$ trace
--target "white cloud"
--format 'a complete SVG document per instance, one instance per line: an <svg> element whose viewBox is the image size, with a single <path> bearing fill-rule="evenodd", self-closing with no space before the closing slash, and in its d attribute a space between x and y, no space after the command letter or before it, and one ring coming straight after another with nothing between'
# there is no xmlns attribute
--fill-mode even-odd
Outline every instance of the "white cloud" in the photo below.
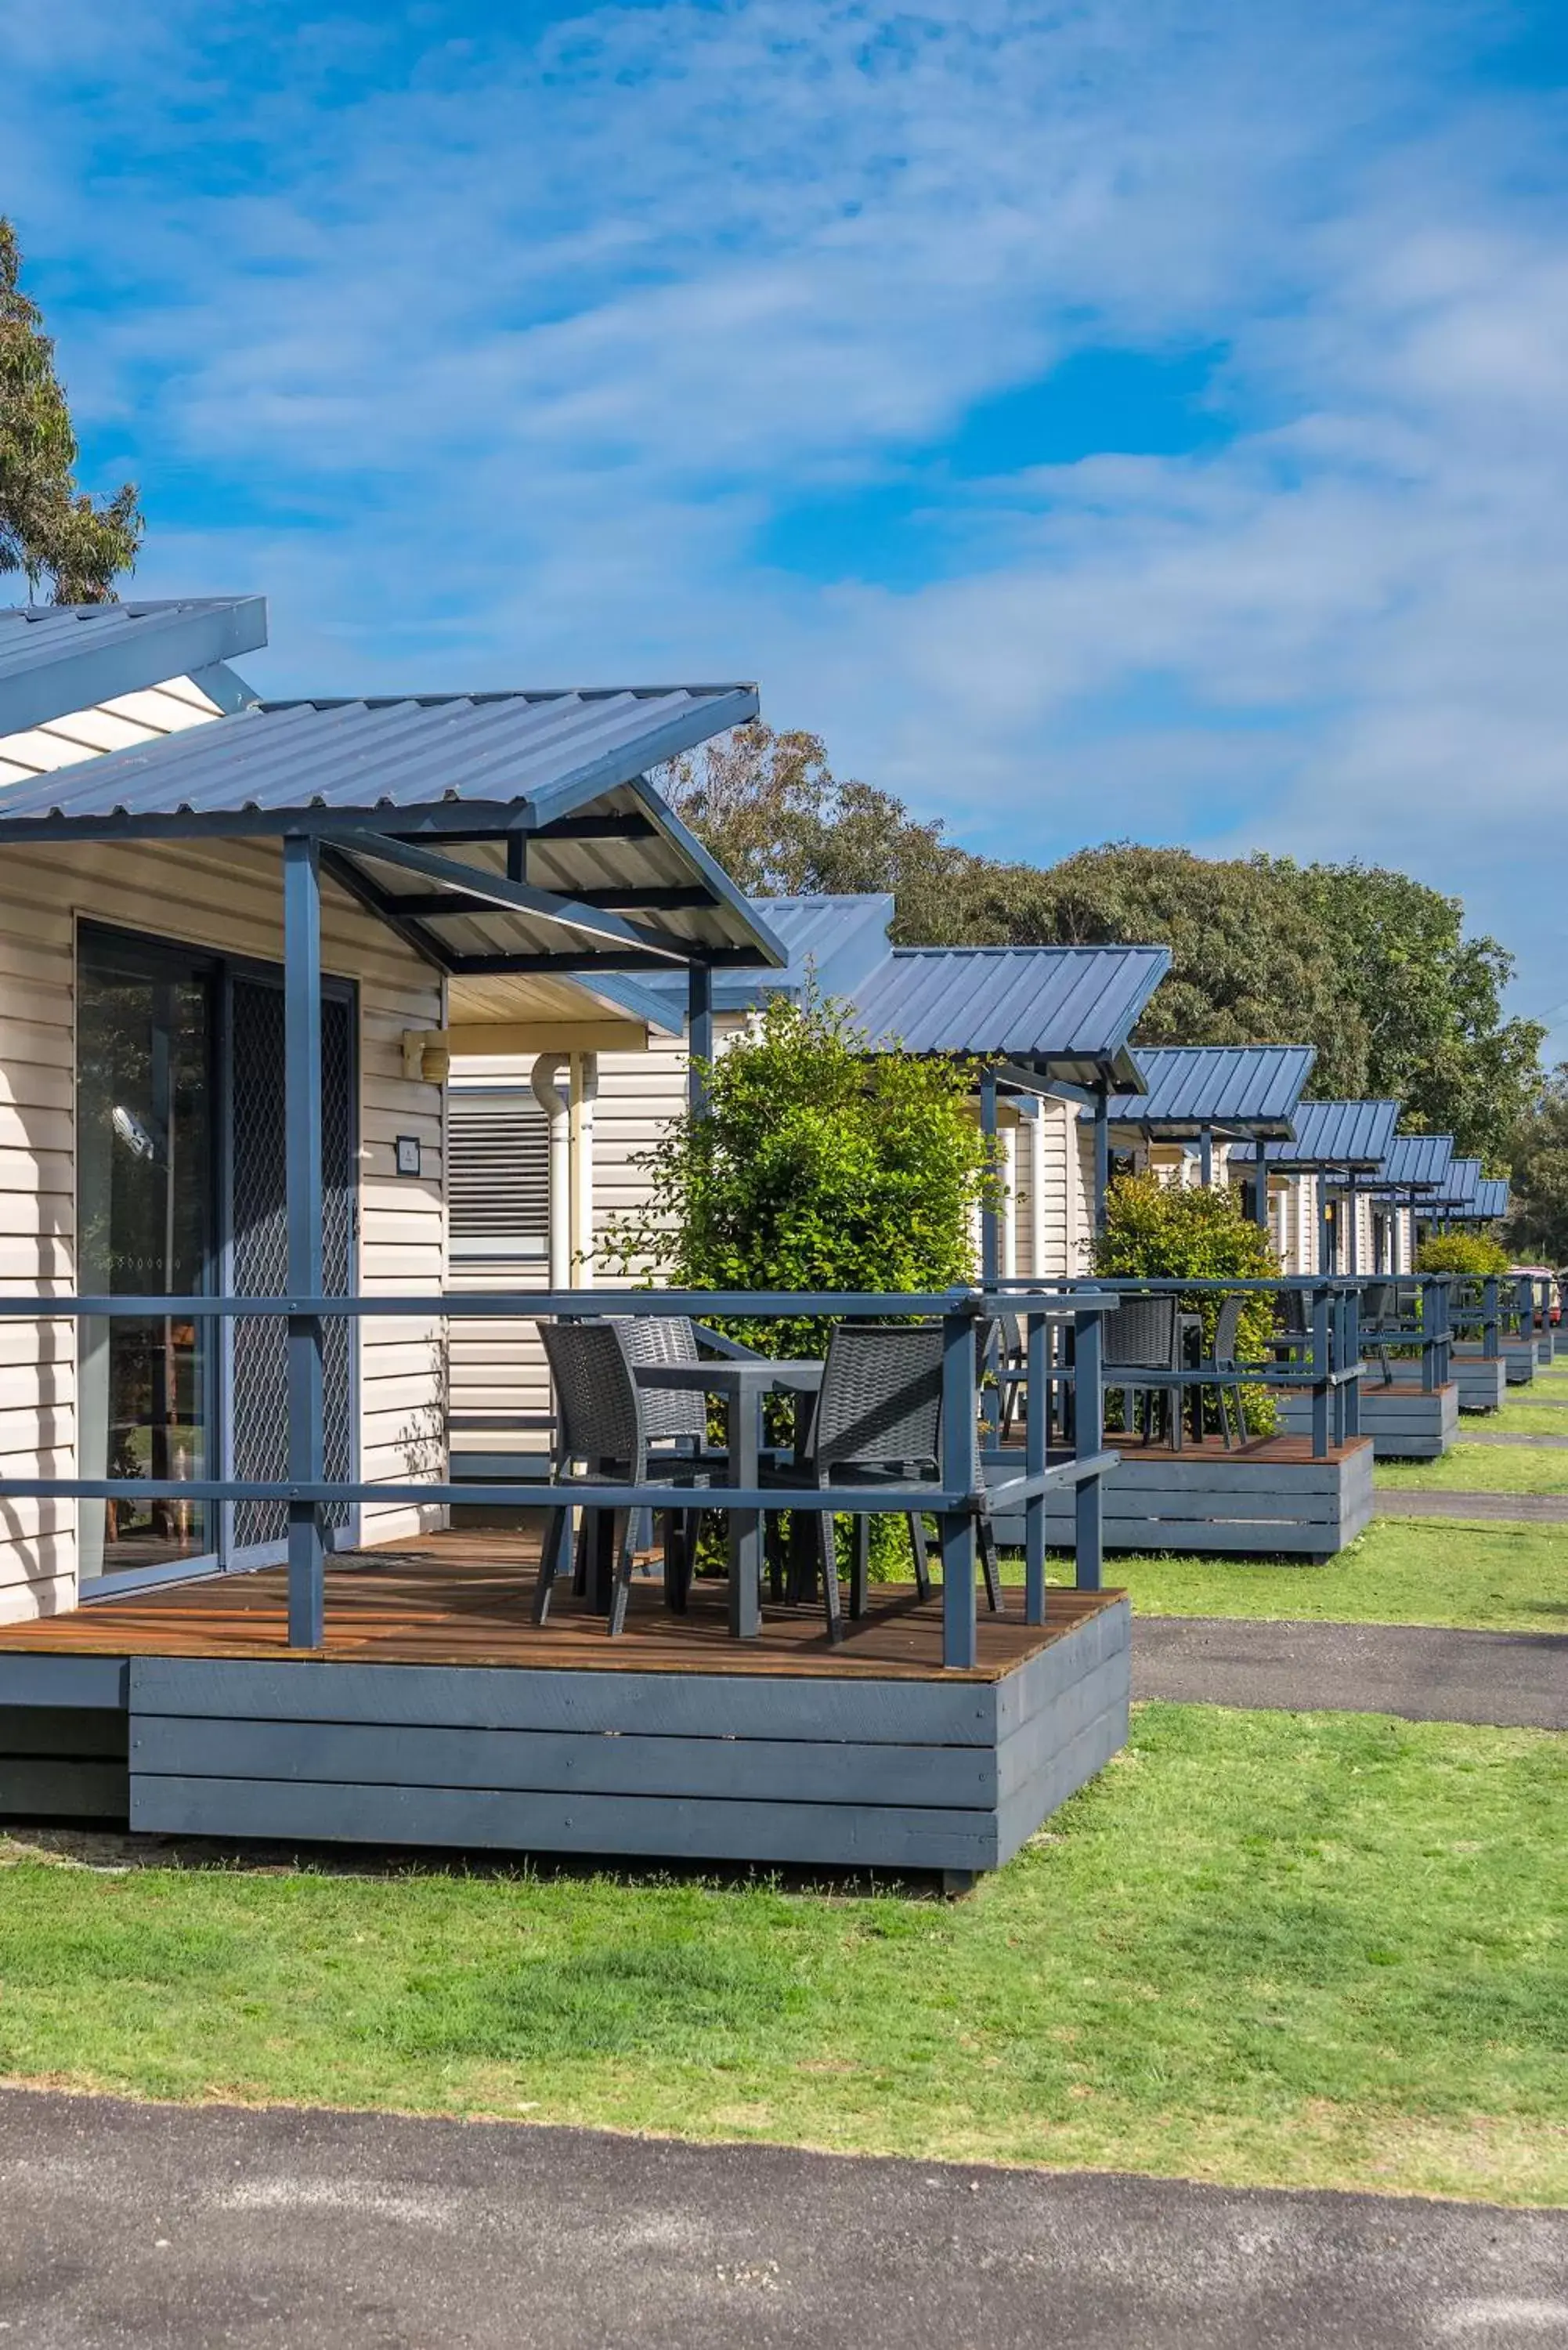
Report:
<svg viewBox="0 0 1568 2350"><path fill-rule="evenodd" d="M277 45L247 74L254 9L27 10L0 115L75 393L140 463L154 524L145 585L264 584L274 598L272 678L296 686L661 674L760 674L774 716L824 728L837 756L994 846L1046 852L1119 832L1386 858L1469 895L1476 916L1521 946L1533 1003L1568 994L1551 868L1567 848L1568 671L1558 648L1568 598L1568 272L1559 120L1548 100L1464 77L1466 53L1505 21L1489 0L1355 5L1205 0L933 0L919 15L835 0L590 8L539 40L443 41L441 9L421 54L385 19L270 17ZM978 484L931 483L943 574L916 590L795 578L756 563L758 528L802 494L894 473L971 405L1096 342L1160 350L1224 344L1234 435L1189 459L1106 456ZM214 484L199 529L159 527L160 473Z"/></svg>

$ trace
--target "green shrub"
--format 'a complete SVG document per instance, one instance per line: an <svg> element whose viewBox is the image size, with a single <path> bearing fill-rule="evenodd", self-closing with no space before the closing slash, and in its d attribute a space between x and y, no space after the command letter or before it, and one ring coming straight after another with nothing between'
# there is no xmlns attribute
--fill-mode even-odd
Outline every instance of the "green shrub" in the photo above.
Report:
<svg viewBox="0 0 1568 2350"><path fill-rule="evenodd" d="M1499 1243L1487 1235L1462 1232L1449 1232L1431 1235L1422 1243L1417 1253L1417 1271L1486 1276L1508 1273L1511 1260Z"/></svg>
<svg viewBox="0 0 1568 2350"><path fill-rule="evenodd" d="M1095 1272L1109 1277L1163 1279L1265 1279L1278 1275L1281 1267L1268 1234L1243 1214L1234 1191L1228 1188L1179 1188L1147 1175L1116 1178L1107 1190L1106 1232L1094 1249ZM1238 1349L1240 1359L1267 1360L1267 1343L1276 1326L1273 1298L1261 1294L1247 1300L1241 1319ZM1264 1387L1250 1387L1244 1391L1249 1428L1268 1433L1277 1426L1273 1398ZM1180 1296L1180 1310L1201 1315L1206 1347L1211 1346L1221 1300L1218 1293L1192 1292ZM1210 1398L1206 1409L1218 1427L1217 1407Z"/></svg>
<svg viewBox="0 0 1568 2350"><path fill-rule="evenodd" d="M989 1151L971 1108L975 1079L969 1066L889 1051L869 1052L846 1005L811 996L798 1003L777 997L711 1066L707 1116L679 1118L639 1162L651 1188L646 1212L618 1221L603 1236L606 1267L638 1278L654 1271L680 1288L784 1292L932 1292L973 1281L973 1214L992 1181ZM795 1359L822 1354L829 1324L806 1316L715 1322L732 1336L766 1354ZM873 1520L873 1571L888 1572L909 1556L902 1523Z"/></svg>

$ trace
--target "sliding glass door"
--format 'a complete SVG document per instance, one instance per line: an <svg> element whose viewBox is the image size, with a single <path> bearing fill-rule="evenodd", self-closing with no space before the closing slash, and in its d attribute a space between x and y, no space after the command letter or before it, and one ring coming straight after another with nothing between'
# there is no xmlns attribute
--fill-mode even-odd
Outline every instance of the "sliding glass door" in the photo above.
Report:
<svg viewBox="0 0 1568 2350"><path fill-rule="evenodd" d="M277 972L82 925L78 950L78 1288L86 1295L280 1295L286 1293L286 1124L283 991ZM241 1316L218 1324L179 1315L84 1318L78 1343L78 1456L83 1477L275 1482L286 1476L286 1329L279 1316ZM281 1554L287 1513L280 1503L224 1504L129 1497L80 1504L79 1565L83 1591L131 1572L164 1576L216 1565L255 1565ZM352 988L335 981L323 993L324 1270L327 1294L350 1295L355 1283L355 1006ZM328 1322L324 1343L324 1448L328 1476L349 1477L356 1459L354 1347L348 1321ZM355 1513L340 1505L326 1513L335 1534L351 1537Z"/></svg>
<svg viewBox="0 0 1568 2350"><path fill-rule="evenodd" d="M78 1287L86 1295L186 1295L206 1291L216 1255L215 968L210 960L83 929L78 959ZM204 1325L187 1317L113 1317L83 1322L78 1350L79 1457L82 1475L197 1480L213 1473L214 1385L212 1338ZM80 1504L79 1567L84 1584L115 1570L201 1559L216 1547L211 1513L202 1502L130 1499Z"/></svg>

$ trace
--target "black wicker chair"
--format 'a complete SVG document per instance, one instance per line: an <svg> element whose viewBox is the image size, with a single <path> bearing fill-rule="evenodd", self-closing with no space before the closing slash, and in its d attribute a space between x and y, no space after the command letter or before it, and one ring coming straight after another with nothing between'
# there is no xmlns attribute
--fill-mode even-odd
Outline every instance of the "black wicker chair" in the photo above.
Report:
<svg viewBox="0 0 1568 2350"><path fill-rule="evenodd" d="M1145 1397L1143 1441L1151 1441L1155 1417L1154 1397L1161 1398L1169 1440L1176 1451L1182 1447L1181 1332L1175 1295L1138 1296L1126 1296L1115 1314L1107 1318L1102 1357L1104 1388L1123 1393L1127 1434L1135 1433L1138 1395Z"/></svg>
<svg viewBox="0 0 1568 2350"><path fill-rule="evenodd" d="M1242 1388L1249 1373L1238 1361L1236 1351L1245 1299L1241 1294L1232 1294L1220 1300L1210 1357L1202 1366L1208 1384L1212 1384L1216 1393L1224 1443L1228 1450L1231 1447L1231 1406L1232 1402L1240 1441L1245 1442L1248 1433Z"/></svg>
<svg viewBox="0 0 1568 2350"><path fill-rule="evenodd" d="M1395 1384L1386 1333L1398 1326L1396 1284L1390 1279L1366 1283L1361 1291L1358 1323L1360 1348L1363 1357L1371 1357L1379 1361L1385 1387Z"/></svg>
<svg viewBox="0 0 1568 2350"><path fill-rule="evenodd" d="M810 1428L794 1462L771 1464L763 1472L767 1483L795 1487L850 1484L867 1489L867 1507L855 1512L850 1598L851 1617L864 1615L868 1586L869 1523L877 1485L913 1485L940 1472L943 1334L939 1324L845 1324L834 1326ZM832 1517L826 1511L816 1513L817 1564L830 1638L842 1638L837 1560ZM1002 1607L996 1545L989 1511L981 1507L978 1533L989 1606L994 1613ZM931 1586L921 1513L908 1514L918 1589L926 1597ZM977 1489L982 1491L977 1427L971 1437Z"/></svg>
<svg viewBox="0 0 1568 2350"><path fill-rule="evenodd" d="M663 1423L655 1430L649 1404L703 1404L701 1395L642 1390L637 1384L628 1319L542 1324L540 1332L556 1391L557 1435L552 1473L557 1482L576 1460L598 1481L634 1484L668 1482L689 1488L704 1479L711 1461L699 1449L678 1453L654 1451L654 1442L675 1434L673 1412L657 1415ZM608 1571L607 1631L615 1637L624 1626L632 1567L636 1512L588 1513L593 1526L585 1525L585 1575L598 1575L600 1604L607 1604L601 1584ZM676 1607L683 1607L692 1568L687 1512L673 1493L664 1519L667 1598ZM556 1581L565 1566L570 1503L550 1506L533 1608L535 1622L546 1620Z"/></svg>

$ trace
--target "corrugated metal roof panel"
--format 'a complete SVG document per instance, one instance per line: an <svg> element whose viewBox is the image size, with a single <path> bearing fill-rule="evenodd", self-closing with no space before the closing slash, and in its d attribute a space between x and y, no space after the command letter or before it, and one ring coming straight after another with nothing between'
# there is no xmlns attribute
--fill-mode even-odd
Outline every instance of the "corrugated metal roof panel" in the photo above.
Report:
<svg viewBox="0 0 1568 2350"><path fill-rule="evenodd" d="M1127 1043L1133 1027L1169 965L1168 949L1152 946L1039 947L896 948L854 993L854 1008L872 1044L1012 1063L1070 1081L1092 1082L1107 1068L1124 1087L1138 1081Z"/></svg>
<svg viewBox="0 0 1568 2350"><path fill-rule="evenodd" d="M727 685L263 703L175 738L123 750L0 792L0 831L31 821L77 827L88 837L94 826L113 819L116 831L135 832L138 819L257 818L256 830L282 830L286 819L322 811L358 816L463 806L506 809L570 801L574 793L611 789L755 713L754 688Z"/></svg>
<svg viewBox="0 0 1568 2350"><path fill-rule="evenodd" d="M1508 1212L1510 1198L1510 1184L1508 1179L1488 1179L1483 1177L1478 1184L1476 1193L1476 1212L1479 1219L1484 1221L1500 1221Z"/></svg>
<svg viewBox="0 0 1568 2350"><path fill-rule="evenodd" d="M1480 1158L1455 1158L1451 1162L1444 1186L1442 1197L1437 1205L1449 1214L1463 1217L1474 1214L1477 1194L1482 1179L1482 1162Z"/></svg>
<svg viewBox="0 0 1568 2350"><path fill-rule="evenodd" d="M895 899L888 893L850 895L810 895L750 899L751 905L785 951L787 960L782 968L757 972L735 971L715 972L712 993L715 1011L734 1012L755 1008L774 993L801 993L810 974L821 996L851 1000L859 983L884 961L888 951L887 933L894 916ZM642 985L665 996L672 1011L684 1015L685 979L650 974Z"/></svg>
<svg viewBox="0 0 1568 2350"><path fill-rule="evenodd" d="M278 834L303 821L337 840L337 879L372 888L400 917L417 920L443 955L490 960L580 949L583 962L616 961L616 944L602 932L510 907L465 904L461 890L506 879L503 831L526 809L534 827L586 812L627 823L600 827L600 837L530 840L528 887L601 904L619 888L701 893L701 901L661 908L657 931L678 946L752 952L759 963L776 963L782 951L741 894L643 778L646 769L754 714L757 694L747 685L262 704L159 742L115 752L0 791L0 839L193 837L207 832ZM451 883L397 866L380 837L390 832L437 834L446 826L468 832L451 857L474 875L454 896Z"/></svg>
<svg viewBox="0 0 1568 2350"><path fill-rule="evenodd" d="M1293 1116L1315 1060L1314 1047L1296 1045L1159 1047L1138 1045L1136 1056L1147 1087L1146 1096L1115 1095L1108 1105L1111 1121L1136 1125L1146 1131L1185 1136L1216 1126L1287 1139L1293 1133Z"/></svg>
<svg viewBox="0 0 1568 2350"><path fill-rule="evenodd" d="M1447 1180L1453 1153L1453 1138L1449 1135L1396 1135L1383 1161L1379 1175L1393 1187L1440 1188Z"/></svg>
<svg viewBox="0 0 1568 2350"><path fill-rule="evenodd" d="M110 699L200 671L256 650L266 643L266 608L263 597L135 600L116 603L0 608L0 735L10 735Z"/></svg>
<svg viewBox="0 0 1568 2350"><path fill-rule="evenodd" d="M1294 1141L1270 1143L1267 1155L1271 1164L1290 1169L1374 1170L1387 1154L1402 1107L1397 1101L1374 1099L1301 1102L1293 1117Z"/></svg>

